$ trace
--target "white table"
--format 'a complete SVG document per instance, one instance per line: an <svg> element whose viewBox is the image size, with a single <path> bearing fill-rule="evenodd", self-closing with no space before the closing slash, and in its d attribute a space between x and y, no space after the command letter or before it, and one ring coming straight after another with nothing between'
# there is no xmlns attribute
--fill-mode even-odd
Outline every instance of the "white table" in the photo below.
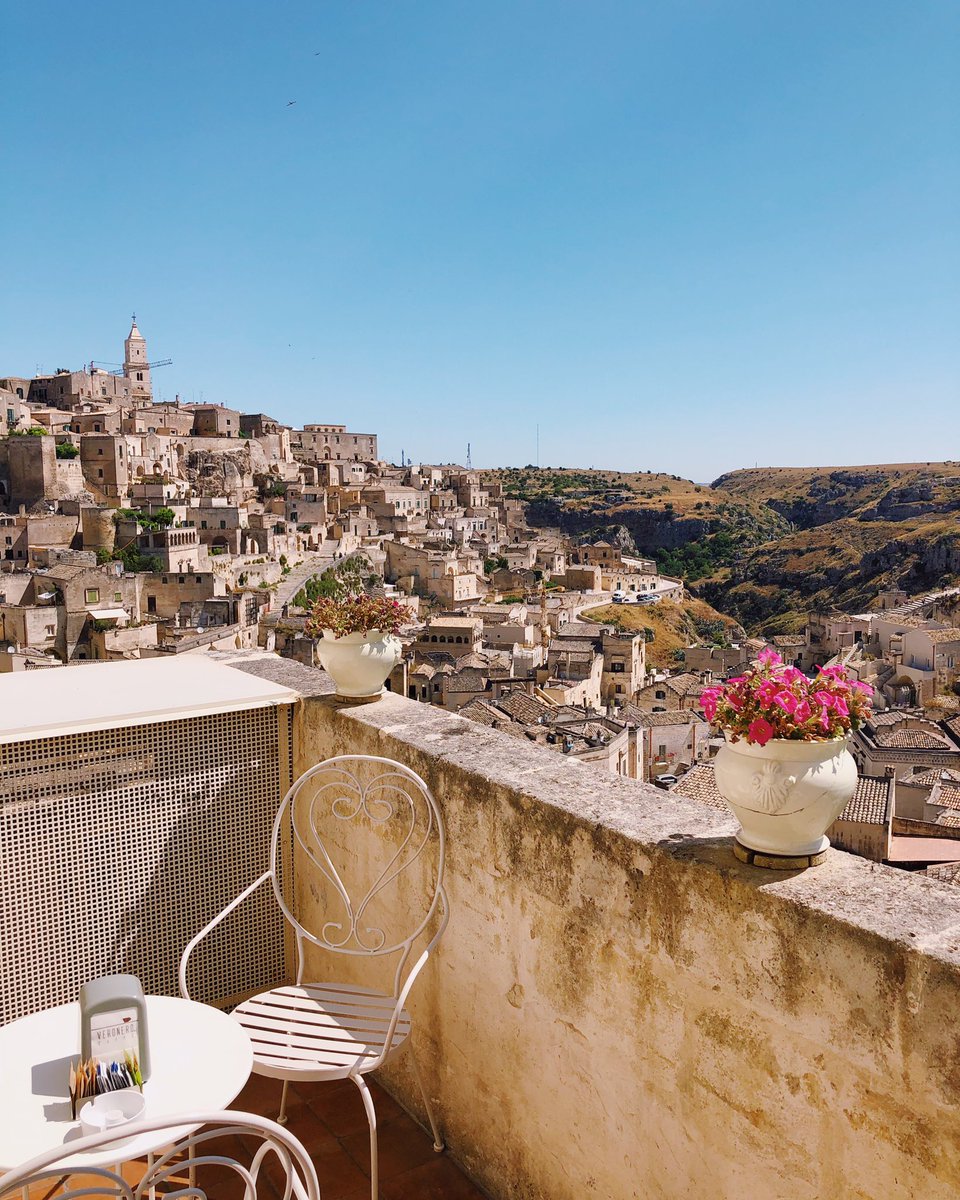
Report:
<svg viewBox="0 0 960 1200"><path fill-rule="evenodd" d="M72 1121L68 1082L69 1064L80 1057L80 1005L73 1003L27 1016L0 1028L0 1172L61 1145L65 1146L82 1136L79 1121ZM219 1110L228 1107L242 1089L252 1071L253 1055L250 1040L240 1024L216 1008L179 998L149 995L146 999L152 1075L143 1088L146 1104L144 1119L159 1118L187 1111ZM193 1127L178 1127L143 1134L123 1144L122 1159L133 1160L191 1134ZM110 1166L117 1161L117 1149L98 1153L87 1152L62 1161L68 1165Z"/></svg>

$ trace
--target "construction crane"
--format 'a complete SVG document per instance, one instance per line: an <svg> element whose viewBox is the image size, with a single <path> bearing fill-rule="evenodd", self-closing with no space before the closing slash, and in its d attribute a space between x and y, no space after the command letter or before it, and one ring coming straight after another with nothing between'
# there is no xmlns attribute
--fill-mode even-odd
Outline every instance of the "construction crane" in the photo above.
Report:
<svg viewBox="0 0 960 1200"><path fill-rule="evenodd" d="M97 360L91 360L90 365L91 370L95 367L117 368L109 371L110 375L121 376L124 374L124 364L110 363ZM172 358L162 359L144 364L147 369L153 369L173 364Z"/></svg>

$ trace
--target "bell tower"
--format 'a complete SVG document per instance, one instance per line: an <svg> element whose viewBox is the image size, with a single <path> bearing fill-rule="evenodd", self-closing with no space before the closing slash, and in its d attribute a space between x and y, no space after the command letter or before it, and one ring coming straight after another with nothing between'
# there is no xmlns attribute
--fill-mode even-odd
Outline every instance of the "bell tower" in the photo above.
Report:
<svg viewBox="0 0 960 1200"><path fill-rule="evenodd" d="M136 324L136 317L134 312L130 332L124 342L124 356L123 375L131 384L131 398L152 401L152 394L149 363L147 358L146 343Z"/></svg>

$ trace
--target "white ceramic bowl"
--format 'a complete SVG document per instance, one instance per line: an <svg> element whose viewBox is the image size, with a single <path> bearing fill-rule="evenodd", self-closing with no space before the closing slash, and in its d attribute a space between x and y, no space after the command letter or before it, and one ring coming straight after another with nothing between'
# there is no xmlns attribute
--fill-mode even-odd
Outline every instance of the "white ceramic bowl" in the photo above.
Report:
<svg viewBox="0 0 960 1200"><path fill-rule="evenodd" d="M145 1098L139 1090L131 1088L102 1094L97 1096L85 1104L79 1114L81 1126L84 1134L91 1134L128 1124L141 1118L145 1110Z"/></svg>

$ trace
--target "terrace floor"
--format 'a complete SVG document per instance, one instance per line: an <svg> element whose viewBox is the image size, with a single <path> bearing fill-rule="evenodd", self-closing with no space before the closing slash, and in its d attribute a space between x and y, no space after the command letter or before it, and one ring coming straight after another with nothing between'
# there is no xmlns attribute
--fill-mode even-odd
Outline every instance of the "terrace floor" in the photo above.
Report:
<svg viewBox="0 0 960 1200"><path fill-rule="evenodd" d="M369 1171L369 1130L359 1091L349 1080L329 1083L291 1084L288 1095L288 1129L304 1144L316 1167L323 1200L368 1200L370 1194ZM379 1140L380 1200L487 1200L486 1195L467 1179L447 1154L437 1154L432 1147L432 1139L394 1100L368 1077L368 1083L376 1106ZM254 1074L232 1107L275 1119L278 1111L281 1083Z"/></svg>

